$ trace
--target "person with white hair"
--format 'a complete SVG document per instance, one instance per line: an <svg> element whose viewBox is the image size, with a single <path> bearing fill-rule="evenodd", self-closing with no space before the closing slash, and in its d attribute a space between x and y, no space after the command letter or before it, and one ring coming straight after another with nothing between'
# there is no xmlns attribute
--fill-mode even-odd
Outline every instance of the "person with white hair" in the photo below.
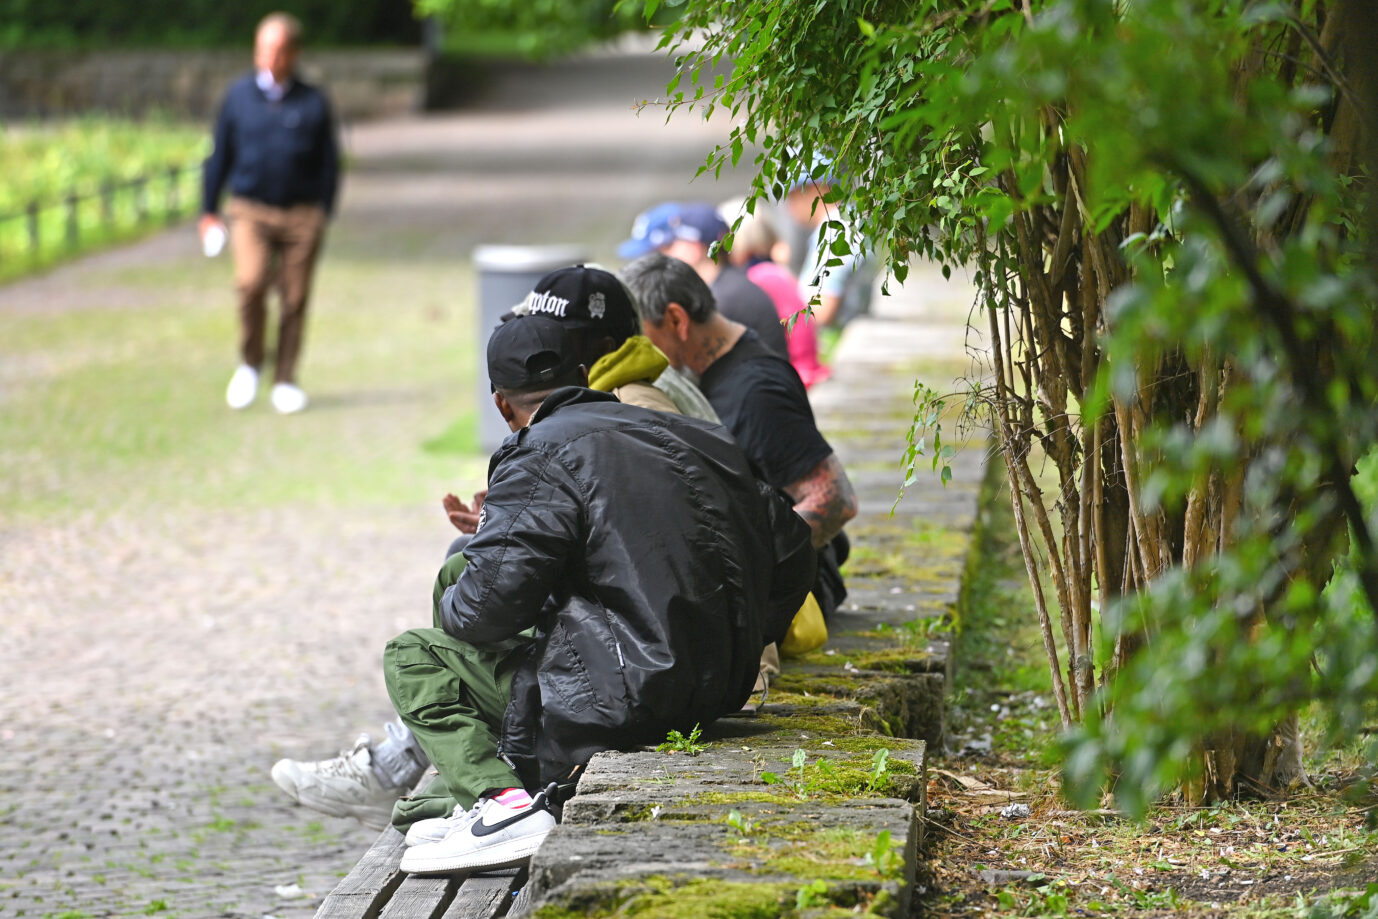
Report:
<svg viewBox="0 0 1378 919"><path fill-rule="evenodd" d="M740 201L729 201L720 206L720 213L730 221L737 212L741 214L728 257L730 262L744 271L748 279L768 294L784 327L790 362L807 388L827 378L832 371L818 360L817 323L801 294L798 279L784 266L774 261L772 255L780 241L778 231L769 217L762 213L743 213Z"/></svg>

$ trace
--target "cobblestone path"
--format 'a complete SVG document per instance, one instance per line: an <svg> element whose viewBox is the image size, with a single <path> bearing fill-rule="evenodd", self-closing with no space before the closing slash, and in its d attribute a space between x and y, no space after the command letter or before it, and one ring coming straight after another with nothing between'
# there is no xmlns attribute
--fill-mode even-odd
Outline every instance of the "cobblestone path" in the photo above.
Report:
<svg viewBox="0 0 1378 919"><path fill-rule="evenodd" d="M362 729L378 730L389 712L378 666L382 643L402 628L429 623L429 586L451 532L434 503L333 513L291 506L218 512L176 504L95 509L39 521L0 514L0 917L140 915L258 917L307 916L375 835L350 820L320 818L292 804L271 783L267 769L278 756L330 756ZM725 128L684 117L667 126L662 113L632 111L635 99L653 97L669 77L662 62L633 56L511 72L479 111L351 128L345 137L352 163L320 272L315 327L323 329L333 298L418 296L468 298L474 289L466 262L475 244L582 241L607 262L637 211L659 198L728 195L742 185L688 186L695 169ZM208 272L185 228L0 289L0 314L109 310L136 306L160 277L174 294ZM361 442L375 436L381 412L420 417L453 409L454 395L404 392L380 406L359 398L339 420ZM0 342L0 400L24 397L23 376L45 368L5 362ZM217 281L213 290L192 292L211 309L231 309L228 281ZM208 395L208 411L226 412L217 392ZM323 335L305 359L323 361ZM409 431L409 447L435 430ZM275 891L294 885L305 895L288 898Z"/></svg>
<svg viewBox="0 0 1378 919"><path fill-rule="evenodd" d="M38 517L0 514L0 917L307 917L375 835L352 821L319 817L290 803L272 786L267 769L278 756L325 757L390 715L377 661L383 642L401 629L427 622L430 581L450 533L436 504L366 506L357 501L337 513L290 502L215 512L194 502L157 500L157 482L141 481L138 492L155 498ZM352 162L321 270L314 323L321 324L334 299L374 297L380 310L406 298L468 298L474 291L467 256L476 244L582 241L607 262L635 213L658 198L726 198L746 183L687 184L724 125L631 110L633 100L654 96L667 77L663 63L630 56L510 72L481 109L451 116L354 127L345 138ZM0 290L0 316L132 308L156 285L229 311L227 283L206 291L207 269L185 227ZM433 432L436 413L454 409L454 393L402 388L388 394L320 394L313 411L334 410L349 439L363 445L382 436L405 437L411 446ZM899 444L848 456L868 484L868 509L882 515L903 434L896 416L864 421L895 428ZM23 397L25 375L46 372L41 363L5 362L0 341L0 401ZM881 326L866 342L842 343L872 357L900 341ZM959 346L950 321L965 305L957 302L930 345L944 356ZM849 423L845 404L824 410L835 432ZM45 482L40 456L25 474ZM859 367L852 377L863 389L869 372ZM206 410L224 412L217 390ZM913 283L910 308L926 288ZM305 362L324 359L319 342Z"/></svg>

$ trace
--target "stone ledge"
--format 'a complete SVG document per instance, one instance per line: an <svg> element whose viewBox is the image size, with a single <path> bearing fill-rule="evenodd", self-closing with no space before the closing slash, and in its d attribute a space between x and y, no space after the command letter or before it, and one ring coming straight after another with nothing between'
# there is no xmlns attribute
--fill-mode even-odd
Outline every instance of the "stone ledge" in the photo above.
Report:
<svg viewBox="0 0 1378 919"><path fill-rule="evenodd" d="M941 743L953 656L944 628L957 620L983 473L983 450L970 448L958 456L949 486L914 485L894 509L900 475L879 468L901 457L911 388L905 348L921 348L933 329L914 322L865 319L852 323L839 348L838 375L812 392L824 432L844 460L874 462L855 476L862 512L848 527L854 550L846 571L850 596L831 621L828 647L787 663L756 717L722 719L703 732L710 747L699 755L647 751L599 754L591 762L557 826L531 861L529 882L506 915L556 919L640 914L660 919L823 914L834 908L897 917L907 917L925 814L929 743ZM879 435L893 423L894 441L887 451ZM889 757L884 771L873 768L881 749Z"/></svg>
<svg viewBox="0 0 1378 919"><path fill-rule="evenodd" d="M914 486L895 508L910 405L913 355L928 353L935 329L915 318L921 307L890 302L887 316L853 322L840 346L836 375L810 393L820 425L853 476L862 512L848 527L855 548L848 569L849 602L832 618L828 648L787 663L756 719L721 720L705 733L712 746L699 757L650 752L601 754L593 759L563 819L533 860L527 891L539 919L627 914L667 917L802 915L831 906L906 917L924 821L927 744L941 744L953 657L944 632L926 622L955 623L983 471L982 450L968 450L954 463L949 487ZM883 833L903 862L878 869L875 862ZM878 750L889 750L890 768L884 782L867 780Z"/></svg>
<svg viewBox="0 0 1378 919"><path fill-rule="evenodd" d="M227 85L252 69L250 35L242 49L62 50L13 50L0 55L0 117L54 116L96 110L128 114L162 111L202 120L214 117ZM325 87L340 118L346 121L418 112L424 100L426 81L426 57L420 49L382 48L374 49L308 49L301 67L306 78Z"/></svg>
<svg viewBox="0 0 1378 919"><path fill-rule="evenodd" d="M533 859L528 889L535 914L542 917L611 915L634 898L644 914L660 916L694 915L702 903L721 908L749 891L760 905L795 906L802 890L819 881L818 903L861 905L878 915L905 916L922 832L926 782L926 744L865 735L798 734L779 723L771 733L753 738L726 736L700 756L646 752L596 755L558 826ZM867 771L876 750L888 749L892 768L867 793ZM865 859L879 847L883 851L881 870ZM804 767L794 768L795 750L806 750ZM781 779L768 784L768 773ZM782 723L797 716L781 714Z"/></svg>
<svg viewBox="0 0 1378 919"><path fill-rule="evenodd" d="M776 905L785 911L802 902L862 907L875 915L903 916L907 912L925 810L927 742L941 740L949 646L939 640L920 648L863 629L835 634L832 649L789 663L756 717L723 719L704 732L708 749L696 756L672 752L603 753L594 757L564 811L563 820L533 859L528 890L534 915L547 919L575 915L612 915L633 899L641 913L659 916L700 915L707 904L720 911L741 900L743 913ZM875 627L873 618L852 614L847 625ZM874 768L880 750L889 757L884 770Z"/></svg>

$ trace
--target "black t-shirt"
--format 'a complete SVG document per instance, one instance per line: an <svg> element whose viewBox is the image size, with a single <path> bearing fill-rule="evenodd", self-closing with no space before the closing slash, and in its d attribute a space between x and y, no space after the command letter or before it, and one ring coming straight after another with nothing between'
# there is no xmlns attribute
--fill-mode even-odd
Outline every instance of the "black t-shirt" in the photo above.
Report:
<svg viewBox="0 0 1378 919"><path fill-rule="evenodd" d="M700 387L725 426L768 483L781 489L805 477L834 451L819 432L801 379L788 361L772 353L749 328L730 351L712 363L701 377Z"/></svg>
<svg viewBox="0 0 1378 919"><path fill-rule="evenodd" d="M727 318L740 323L756 332L764 346L787 361L789 357L788 344L774 302L765 291L751 281L742 269L724 264L711 287L712 292L719 312Z"/></svg>

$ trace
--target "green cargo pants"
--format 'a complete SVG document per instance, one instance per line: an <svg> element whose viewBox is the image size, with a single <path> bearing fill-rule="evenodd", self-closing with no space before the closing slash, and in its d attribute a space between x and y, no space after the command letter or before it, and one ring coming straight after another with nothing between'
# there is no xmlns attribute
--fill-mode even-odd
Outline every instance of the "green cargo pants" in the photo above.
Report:
<svg viewBox="0 0 1378 919"><path fill-rule="evenodd" d="M384 676L390 698L403 723L411 729L438 772L440 781L432 783L425 793L399 802L394 812L393 823L402 827L425 817L447 816L457 804L466 810L487 790L523 786L515 771L498 757L498 732L509 701L512 676L530 640L522 637L479 648L456 639L436 627L410 630L388 642L384 652ZM457 580L465 562L458 554L447 561L438 576L434 595L436 609L445 589Z"/></svg>

